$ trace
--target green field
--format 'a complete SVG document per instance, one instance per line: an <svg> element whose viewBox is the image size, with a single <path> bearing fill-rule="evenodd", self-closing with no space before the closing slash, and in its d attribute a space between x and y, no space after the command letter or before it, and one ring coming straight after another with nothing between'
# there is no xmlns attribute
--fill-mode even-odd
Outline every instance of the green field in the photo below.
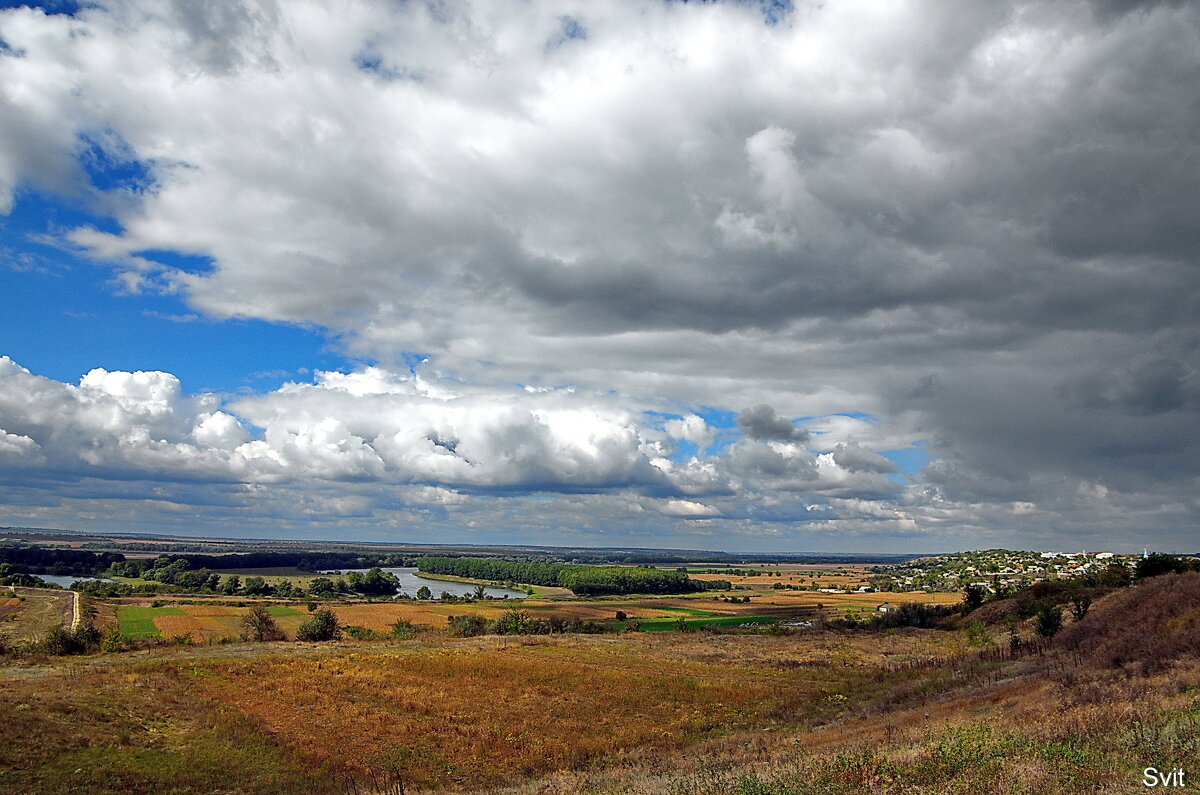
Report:
<svg viewBox="0 0 1200 795"><path fill-rule="evenodd" d="M654 609L664 611L679 612L694 616L715 616L720 614L710 611L670 606L664 606L648 605Z"/></svg>
<svg viewBox="0 0 1200 795"><path fill-rule="evenodd" d="M153 623L153 619L160 616L177 615L185 615L179 607L139 607L122 605L116 610L121 634L131 638L161 637L161 633Z"/></svg>
<svg viewBox="0 0 1200 795"><path fill-rule="evenodd" d="M778 617L755 615L715 617L713 618L684 619L684 624L687 629L692 630L708 627L739 627L745 625L766 625L778 623L784 619ZM680 620L675 618L638 619L641 632L664 632L678 630ZM620 622L612 622L612 625L617 627L624 626Z"/></svg>

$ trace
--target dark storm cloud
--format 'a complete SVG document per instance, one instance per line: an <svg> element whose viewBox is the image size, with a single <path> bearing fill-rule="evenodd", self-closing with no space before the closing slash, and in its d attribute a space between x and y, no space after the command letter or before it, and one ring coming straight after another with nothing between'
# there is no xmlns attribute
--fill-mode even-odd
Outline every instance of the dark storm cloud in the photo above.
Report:
<svg viewBox="0 0 1200 795"><path fill-rule="evenodd" d="M803 430L794 426L787 418L778 416L772 406L761 404L751 408L744 408L736 418L737 423L747 437L754 440L806 441L808 434Z"/></svg>

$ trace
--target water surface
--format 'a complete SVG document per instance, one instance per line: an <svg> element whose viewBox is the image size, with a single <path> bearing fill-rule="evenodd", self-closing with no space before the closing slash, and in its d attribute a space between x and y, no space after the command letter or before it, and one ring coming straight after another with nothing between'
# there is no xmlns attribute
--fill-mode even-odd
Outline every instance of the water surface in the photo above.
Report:
<svg viewBox="0 0 1200 795"><path fill-rule="evenodd" d="M422 586L428 587L436 600L443 591L455 596L468 596L474 593L475 584L431 578L420 575L415 567L382 567L382 571L395 575L400 581L400 591L396 597L406 596L415 598L418 589ZM501 587L487 586L485 592L487 596L497 599L510 598L524 598L528 595L521 591ZM364 574L370 569L342 569L323 572L328 574L336 570L345 575L354 570Z"/></svg>

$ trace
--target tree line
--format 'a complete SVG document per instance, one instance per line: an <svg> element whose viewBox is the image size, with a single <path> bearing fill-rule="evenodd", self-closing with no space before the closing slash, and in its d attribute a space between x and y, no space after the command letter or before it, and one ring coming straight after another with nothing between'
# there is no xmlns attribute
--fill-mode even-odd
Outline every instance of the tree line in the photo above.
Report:
<svg viewBox="0 0 1200 795"><path fill-rule="evenodd" d="M479 558L426 556L417 560L417 569L423 573L448 575L491 581L511 581L525 584L567 588L576 594L586 596L642 593L651 594L674 594L716 589L729 589L728 581L706 582L689 579L686 573L640 567L596 566L573 564L524 562Z"/></svg>

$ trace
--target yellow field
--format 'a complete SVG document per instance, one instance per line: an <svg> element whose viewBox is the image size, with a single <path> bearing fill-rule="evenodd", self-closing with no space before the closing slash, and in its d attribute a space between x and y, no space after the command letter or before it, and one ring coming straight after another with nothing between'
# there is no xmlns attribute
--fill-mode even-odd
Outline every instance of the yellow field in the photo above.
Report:
<svg viewBox="0 0 1200 795"><path fill-rule="evenodd" d="M727 580L736 585L751 588L769 588L777 582L787 585L810 585L814 583L819 587L854 588L867 584L871 574L864 567L833 567L819 568L808 564L808 566L772 566L768 572L761 567L746 566L733 568L754 568L765 573L750 577L745 577L715 573L690 574L689 577L700 580Z"/></svg>
<svg viewBox="0 0 1200 795"><path fill-rule="evenodd" d="M569 638L498 648L493 640L455 643L436 648L398 649L382 654L312 659L264 659L213 665L213 674L195 680L208 695L257 719L278 742L319 769L361 774L374 770L399 770L408 786L460 786L470 790L504 784L535 773L617 759L636 749L639 753L680 746L706 734L802 720L826 712L839 703L828 695L864 678L856 668L782 667L746 661L743 655L720 659L690 660L685 654L659 655L662 645L643 639L592 638L582 642Z"/></svg>

